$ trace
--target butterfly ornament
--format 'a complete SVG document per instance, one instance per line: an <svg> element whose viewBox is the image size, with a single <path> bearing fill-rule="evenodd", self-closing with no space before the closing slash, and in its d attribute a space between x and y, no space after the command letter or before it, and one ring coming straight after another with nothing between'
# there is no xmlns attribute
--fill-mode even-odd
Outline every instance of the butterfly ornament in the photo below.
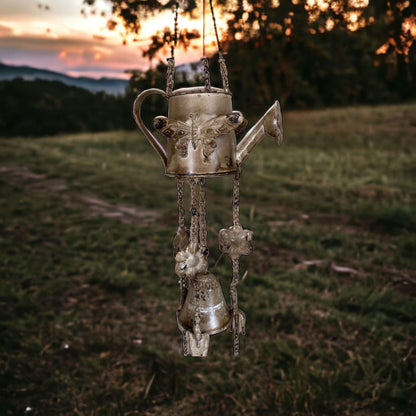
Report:
<svg viewBox="0 0 416 416"><path fill-rule="evenodd" d="M154 128L159 131L162 135L175 142L175 148L180 156L184 158L188 157L188 146L190 142L195 152L199 143L202 145L202 154L206 160L215 151L217 144L216 139L223 134L227 134L233 131L237 133L243 129L247 123L240 111L233 111L225 115L215 116L202 122L200 115L196 113L191 113L187 121L172 120L164 116L159 116L154 118L153 123Z"/></svg>

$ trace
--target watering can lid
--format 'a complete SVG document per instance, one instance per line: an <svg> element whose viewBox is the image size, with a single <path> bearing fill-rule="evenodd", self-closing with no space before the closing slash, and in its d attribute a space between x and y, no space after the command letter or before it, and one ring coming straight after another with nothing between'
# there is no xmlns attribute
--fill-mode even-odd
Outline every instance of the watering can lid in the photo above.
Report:
<svg viewBox="0 0 416 416"><path fill-rule="evenodd" d="M197 87L191 87L181 88L173 91L170 95L171 96L175 96L191 94L220 94L231 95L231 92L228 92L221 88L214 87L210 87L209 89L203 86L199 86Z"/></svg>

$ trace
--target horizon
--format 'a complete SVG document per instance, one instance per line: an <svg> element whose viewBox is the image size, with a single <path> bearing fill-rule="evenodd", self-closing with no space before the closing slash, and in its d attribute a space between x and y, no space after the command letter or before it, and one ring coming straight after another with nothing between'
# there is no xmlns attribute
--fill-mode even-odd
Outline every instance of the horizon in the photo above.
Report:
<svg viewBox="0 0 416 416"><path fill-rule="evenodd" d="M97 80L105 79L109 79L113 80L115 79L119 79L123 81L128 81L130 76L128 78L110 77L105 75L98 77L93 77L88 75L88 73L81 75L73 76L75 75L69 75L63 72L56 70L48 68L34 66L29 64L12 64L6 63L0 59L0 66L14 67L19 68L28 68L36 70L55 73L73 78L87 78ZM195 63L197 63L197 61L193 62L189 62L182 64L177 65L176 68L178 69L181 67ZM126 68L126 75L128 75L128 71L132 71Z"/></svg>
<svg viewBox="0 0 416 416"><path fill-rule="evenodd" d="M77 77L102 78L102 77L128 79L129 75L125 71L135 69L147 70L153 67L160 61L167 60L166 51L162 51L151 61L141 55L147 47L155 30L155 20L161 29L172 24L172 15L170 11L161 13L153 18L143 21L140 37L135 39L131 36L126 36L120 22L113 31L107 27L107 21L114 18L111 14L111 3L104 0L97 0L95 9L89 9L79 0L69 2L61 0L46 3L33 0L3 0L0 5L0 61L6 65L25 66L59 72L69 76ZM199 47L195 44L186 51L177 49L175 56L178 65L196 61L202 55ZM188 28L198 27L198 20L190 22L183 18L182 26L185 22Z"/></svg>
<svg viewBox="0 0 416 416"><path fill-rule="evenodd" d="M121 21L113 16L110 0L95 0L95 7L83 5L83 0L73 0L69 2L65 0L2 0L0 4L0 61L10 65L26 65L36 68L53 70L73 77L86 76L92 78L102 77L128 79L127 70L147 70L155 67L160 61L165 62L170 53L168 47L161 48L152 60L143 57L143 52L150 46L152 37L158 29L173 28L173 11L165 11L142 21L140 35L127 34ZM399 53L407 54L416 37L416 17L412 15L402 21L402 31L406 33L401 50L391 37L379 44L375 54L385 54L392 47ZM375 19L362 17L362 11L369 5L368 0L352 0L358 10L343 12L347 30L354 31L373 23ZM202 39L195 39L186 51L178 47L175 52L176 65L180 65L198 61L202 56ZM179 29L201 30L202 18L190 20L186 16L179 15ZM208 24L205 41L209 55L215 49L215 37L212 24ZM310 0L305 6L313 20L316 16L310 3L323 10L328 7L327 0ZM227 30L227 19L230 15L220 15L217 19L220 36ZM331 31L335 22L329 17L321 30ZM288 26L283 33L289 38L292 29ZM240 31L233 36L238 40L243 36ZM311 35L317 32L310 28ZM196 14L201 14L202 8Z"/></svg>

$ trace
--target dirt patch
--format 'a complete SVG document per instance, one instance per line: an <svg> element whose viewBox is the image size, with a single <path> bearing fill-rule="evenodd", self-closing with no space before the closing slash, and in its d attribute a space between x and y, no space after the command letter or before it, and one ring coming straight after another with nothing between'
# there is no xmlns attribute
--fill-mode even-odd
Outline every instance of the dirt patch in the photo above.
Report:
<svg viewBox="0 0 416 416"><path fill-rule="evenodd" d="M28 190L32 192L44 192L59 193L66 190L65 195L66 202L70 205L78 205L81 203L88 211L92 215L100 215L109 218L115 219L123 223L128 224L147 225L156 221L159 215L156 211L151 210L147 210L137 206L108 203L94 195L74 192L68 192L68 188L64 180L60 179L49 179L44 175L31 172L27 167L23 166L9 165L11 166L0 166L0 175L13 179L24 186Z"/></svg>
<svg viewBox="0 0 416 416"><path fill-rule="evenodd" d="M159 215L155 211L142 209L136 206L131 206L116 204L118 205L111 204L95 196L83 194L77 194L73 196L85 205L91 213L104 216L104 217L116 219L126 224L134 224L134 223L143 225L155 222L156 219Z"/></svg>

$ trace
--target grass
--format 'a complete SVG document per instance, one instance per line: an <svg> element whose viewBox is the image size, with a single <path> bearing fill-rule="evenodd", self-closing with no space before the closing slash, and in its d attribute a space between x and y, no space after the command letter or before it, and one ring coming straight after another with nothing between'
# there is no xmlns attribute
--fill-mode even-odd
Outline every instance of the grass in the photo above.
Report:
<svg viewBox="0 0 416 416"><path fill-rule="evenodd" d="M248 270L248 277L239 285L240 305L247 315L247 335L242 340L240 360L231 359L231 336L227 333L212 337L208 359L183 358L175 316L178 294L171 244L176 227L176 198L174 181L163 176L160 161L139 133L117 132L40 138L0 139L0 273L2 361L1 409L4 415L212 415L414 415L416 406L416 232L416 104L393 106L359 107L284 114L285 144L279 149L267 138L249 158L243 170L241 196L242 225L255 231L255 252L242 261L242 271ZM231 178L209 179L207 195L211 270L220 277L225 290L230 281L230 261L219 257L216 232L231 223ZM119 213L120 204L137 209L131 218ZM90 204L86 196L105 201L105 206ZM151 216L149 221L142 220L141 211Z"/></svg>

